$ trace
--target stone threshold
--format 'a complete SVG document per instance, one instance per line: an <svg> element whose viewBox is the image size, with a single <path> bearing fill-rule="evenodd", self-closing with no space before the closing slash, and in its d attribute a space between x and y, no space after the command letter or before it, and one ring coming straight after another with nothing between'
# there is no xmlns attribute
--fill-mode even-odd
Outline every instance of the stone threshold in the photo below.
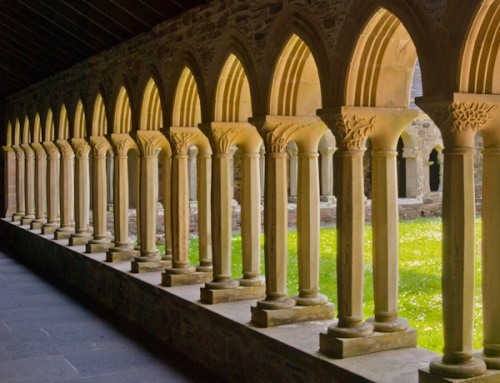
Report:
<svg viewBox="0 0 500 383"><path fill-rule="evenodd" d="M418 383L418 369L427 368L429 361L438 355L422 348L410 348L380 352L343 359L334 359L319 352L319 334L325 332L332 320L298 323L266 328L260 328L251 324L251 306L256 306L256 300L239 301L209 305L200 302L200 285L165 287L161 285L161 272L135 274L130 272L130 262L107 263L105 252L85 254L85 246L69 247L59 241L53 239L53 235L43 235L39 232L1 218L0 223L0 242L5 249L37 270L60 281L102 305L115 314L132 322L227 380L246 382L264 381L283 382L325 382L329 381L355 383L379 382L384 383Z"/></svg>

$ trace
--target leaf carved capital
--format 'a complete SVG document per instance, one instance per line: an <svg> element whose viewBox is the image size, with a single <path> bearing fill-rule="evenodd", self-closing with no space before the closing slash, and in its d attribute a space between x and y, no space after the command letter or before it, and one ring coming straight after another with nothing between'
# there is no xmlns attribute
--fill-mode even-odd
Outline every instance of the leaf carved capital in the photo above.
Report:
<svg viewBox="0 0 500 383"><path fill-rule="evenodd" d="M180 154L187 155L188 149L194 140L198 137L198 132L176 131L170 130L170 140L173 154Z"/></svg>

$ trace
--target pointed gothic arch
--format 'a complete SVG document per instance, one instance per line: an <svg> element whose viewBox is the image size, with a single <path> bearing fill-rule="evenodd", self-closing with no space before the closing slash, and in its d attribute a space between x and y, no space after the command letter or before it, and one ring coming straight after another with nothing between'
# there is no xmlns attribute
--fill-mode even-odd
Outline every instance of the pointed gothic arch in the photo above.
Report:
<svg viewBox="0 0 500 383"><path fill-rule="evenodd" d="M132 129L132 114L128 92L124 86L122 86L119 91L115 107L114 123L113 128L113 133L129 133Z"/></svg>
<svg viewBox="0 0 500 383"><path fill-rule="evenodd" d="M54 120L53 116L52 109L49 108L46 119L45 126L45 135L44 137L45 141L54 141L55 139L55 129Z"/></svg>
<svg viewBox="0 0 500 383"><path fill-rule="evenodd" d="M64 140L69 138L69 122L65 105L63 104L61 108L61 109L59 117L59 125L57 139Z"/></svg>
<svg viewBox="0 0 500 383"><path fill-rule="evenodd" d="M105 136L108 132L108 128L106 110L103 98L101 93L98 93L94 106L93 120L92 129L92 136Z"/></svg>
<svg viewBox="0 0 500 383"><path fill-rule="evenodd" d="M84 138L86 135L86 120L85 113L82 101L80 99L79 101L76 108L74 120L74 127L73 138Z"/></svg>
<svg viewBox="0 0 500 383"><path fill-rule="evenodd" d="M322 105L321 94L321 88L317 65L311 51L305 42L298 35L293 34L288 40L283 49L276 64L272 84L270 103L270 113L276 115L315 115L317 109L320 109Z"/></svg>
<svg viewBox="0 0 500 383"><path fill-rule="evenodd" d="M157 84L153 78L150 78L145 89L144 93L141 113L140 120L140 130L152 130L159 131L163 126L163 118L162 105Z"/></svg>
<svg viewBox="0 0 500 383"><path fill-rule="evenodd" d="M186 66L182 72L176 89L173 113L173 126L184 127L196 127L201 121L201 111L200 100L197 83L193 74L189 67Z"/></svg>

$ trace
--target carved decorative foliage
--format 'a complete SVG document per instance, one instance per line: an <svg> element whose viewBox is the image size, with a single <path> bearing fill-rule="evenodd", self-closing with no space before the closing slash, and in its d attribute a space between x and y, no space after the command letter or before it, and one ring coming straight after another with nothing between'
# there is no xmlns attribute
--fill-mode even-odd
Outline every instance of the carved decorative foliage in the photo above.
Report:
<svg viewBox="0 0 500 383"><path fill-rule="evenodd" d="M46 151L49 159L56 159L60 157L60 153L56 145L50 142L45 142L44 145Z"/></svg>
<svg viewBox="0 0 500 383"><path fill-rule="evenodd" d="M163 136L159 132L154 134L138 134L137 137L142 156L154 156L161 142Z"/></svg>
<svg viewBox="0 0 500 383"><path fill-rule="evenodd" d="M74 143L73 146L74 151L77 158L82 158L88 156L88 154L91 148L90 147L85 141L81 141L81 142Z"/></svg>
<svg viewBox="0 0 500 383"><path fill-rule="evenodd" d="M463 133L467 132L469 130L476 132L485 125L488 120L493 116L492 112L497 109L498 105L485 103L470 103L463 102L459 103L452 103L449 108L452 113L449 117L454 119L451 128L452 133L458 132Z"/></svg>
<svg viewBox="0 0 500 383"><path fill-rule="evenodd" d="M186 154L189 147L193 141L198 135L198 133L190 132L174 132L170 132L171 143L173 154Z"/></svg>
<svg viewBox="0 0 500 383"><path fill-rule="evenodd" d="M335 133L339 142L348 150L358 150L362 149L364 141L367 136L373 129L376 120L376 116L366 119L353 114L345 114L340 117L335 119L335 128L334 134Z"/></svg>
<svg viewBox="0 0 500 383"><path fill-rule="evenodd" d="M116 156L122 156L126 155L130 145L128 138L123 138L121 139L114 139L112 140L113 146L112 144L113 151Z"/></svg>
<svg viewBox="0 0 500 383"><path fill-rule="evenodd" d="M220 126L216 126L211 128L211 139L214 145L214 149L220 153L229 153L231 146L233 146L235 140L239 135L243 129L240 127L235 127L225 128Z"/></svg>
<svg viewBox="0 0 500 383"><path fill-rule="evenodd" d="M266 135L267 147L272 153L276 153L285 152L287 144L291 136L295 133L305 128L311 124L299 124L292 122L283 122L277 124L274 130L270 132Z"/></svg>
<svg viewBox="0 0 500 383"><path fill-rule="evenodd" d="M74 153L71 147L68 142L64 141L65 142L58 142L56 143L60 150L62 158L72 158L74 157Z"/></svg>
<svg viewBox="0 0 500 383"><path fill-rule="evenodd" d="M16 155L16 159L19 160L24 160L25 157L24 152L19 146L12 146L12 147L14 150Z"/></svg>
<svg viewBox="0 0 500 383"><path fill-rule="evenodd" d="M36 160L37 159L45 159L47 156L47 154L42 145L38 144L33 144L32 147L35 153Z"/></svg>
<svg viewBox="0 0 500 383"><path fill-rule="evenodd" d="M35 156L35 154L33 150L29 144L22 144L21 146L23 150L25 153L25 159L28 160L34 160Z"/></svg>

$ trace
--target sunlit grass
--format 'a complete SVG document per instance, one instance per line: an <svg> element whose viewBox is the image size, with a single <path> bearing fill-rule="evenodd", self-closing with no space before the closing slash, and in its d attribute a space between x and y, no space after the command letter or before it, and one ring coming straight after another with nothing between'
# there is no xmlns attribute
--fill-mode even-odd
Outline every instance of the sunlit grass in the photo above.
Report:
<svg viewBox="0 0 500 383"><path fill-rule="evenodd" d="M443 340L441 296L441 238L442 228L440 219L423 218L412 221L401 221L399 227L399 315L409 320L411 326L418 329L418 345L437 352L442 352ZM333 227L320 231L320 283L321 293L326 295L332 303L337 302L335 257L336 253L336 231ZM374 301L373 297L372 242L372 228L368 224L365 228L365 265L364 306L363 313L366 318L373 316ZM298 282L297 257L297 233L291 230L288 237L288 246L289 250L287 282L289 296L297 294ZM482 348L481 276L481 263L476 244L476 287L474 347L478 349ZM234 278L240 278L242 273L241 235L233 235L232 273ZM198 241L196 237L190 239L189 256L191 264L198 265ZM478 243L481 235L481 220L476 219L476 237ZM264 238L262 237L261 260L262 272L264 275L263 244Z"/></svg>

